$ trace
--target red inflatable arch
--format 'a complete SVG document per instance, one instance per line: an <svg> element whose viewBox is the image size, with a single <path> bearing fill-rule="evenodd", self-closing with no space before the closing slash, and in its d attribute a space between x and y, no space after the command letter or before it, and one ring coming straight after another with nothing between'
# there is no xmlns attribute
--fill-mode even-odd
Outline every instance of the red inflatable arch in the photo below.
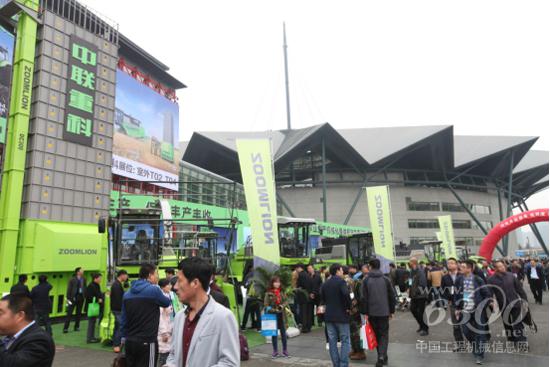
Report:
<svg viewBox="0 0 550 367"><path fill-rule="evenodd" d="M501 238L510 232L522 226L538 222L549 221L549 208L544 209L540 209L523 212L519 214L510 217L497 224L487 235L483 240L478 254L490 261L497 244Z"/></svg>

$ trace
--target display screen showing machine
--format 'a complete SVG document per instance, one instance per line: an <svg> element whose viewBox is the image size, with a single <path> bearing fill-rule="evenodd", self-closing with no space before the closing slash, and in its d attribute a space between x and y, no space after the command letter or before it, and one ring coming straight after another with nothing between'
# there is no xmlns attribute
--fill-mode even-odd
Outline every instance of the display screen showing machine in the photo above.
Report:
<svg viewBox="0 0 550 367"><path fill-rule="evenodd" d="M309 240L311 227L316 223L314 219L304 218L278 217L278 231L280 251L280 266L290 266L302 263L309 263L311 250ZM244 263L248 263L252 261L253 257L253 243L250 235L245 235L246 240L243 246L232 256L231 265L234 274L239 278L242 274L244 267Z"/></svg>
<svg viewBox="0 0 550 367"><path fill-rule="evenodd" d="M315 263L332 264L332 263L347 264L366 264L370 259L375 257L373 238L371 232L365 232L363 233L356 233L337 238L326 238L322 239L322 245L320 248L316 249L314 259Z"/></svg>

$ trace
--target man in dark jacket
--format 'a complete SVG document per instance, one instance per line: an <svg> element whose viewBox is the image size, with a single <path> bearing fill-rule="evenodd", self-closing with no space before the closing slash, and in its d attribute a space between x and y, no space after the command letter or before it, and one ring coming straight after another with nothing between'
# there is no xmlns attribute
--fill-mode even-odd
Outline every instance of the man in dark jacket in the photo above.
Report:
<svg viewBox="0 0 550 367"><path fill-rule="evenodd" d="M492 293L481 277L474 274L474 270L476 266L475 262L471 260L467 260L461 265L462 275L457 282L457 292L454 297L454 301L456 309L455 314L461 321L463 333L466 338L473 346L472 351L477 364L482 364L484 359L484 353L489 332L488 327L488 317L485 309L488 305L488 300L492 298Z"/></svg>
<svg viewBox="0 0 550 367"><path fill-rule="evenodd" d="M420 336L425 336L429 334L429 328L424 319L424 313L428 299L428 295L429 291L427 285L427 280L425 270L420 267L416 258L412 257L409 261L409 266L411 270L409 296L411 300L410 309L419 326L418 332Z"/></svg>
<svg viewBox="0 0 550 367"><path fill-rule="evenodd" d="M63 333L67 333L69 328L73 312L76 309L75 323L74 330L79 332L80 320L85 297L86 281L84 277L83 278L84 271L81 267L75 268L74 276L69 280L68 284L66 297L67 305L67 315L63 330Z"/></svg>
<svg viewBox="0 0 550 367"><path fill-rule="evenodd" d="M128 279L128 275L126 270L122 269L117 272L117 276L111 286L110 297L110 303L111 311L115 318L115 322L113 334L113 349L115 353L120 353L121 335L120 326L121 322L122 310L122 304L124 292L124 285Z"/></svg>
<svg viewBox="0 0 550 367"><path fill-rule="evenodd" d="M523 322L520 321L523 301L527 303L527 297L519 280L511 273L506 271L506 267L503 261L499 260L495 262L496 273L488 279L488 284L492 285L492 292L495 296L497 300L501 314L508 341L516 343L525 342L527 340L525 335Z"/></svg>
<svg viewBox="0 0 550 367"><path fill-rule="evenodd" d="M530 259L530 264L525 267L526 271L525 272L532 292L536 303L542 305L542 300L544 285L544 275L542 266L534 259Z"/></svg>
<svg viewBox="0 0 550 367"><path fill-rule="evenodd" d="M365 305L366 317L373 329L378 343L377 349L378 359L377 357L376 367L381 367L389 362L387 354L389 339L389 319L392 318L395 311L396 298L394 289L389 278L383 275L380 269L380 259L373 259L368 262L370 270L367 277L363 280L362 289L363 304Z"/></svg>
<svg viewBox="0 0 550 367"><path fill-rule="evenodd" d="M18 279L18 283L11 287L10 292L10 294L19 294L23 295L27 297L30 297L30 292L28 287L26 284L28 278L26 274L21 274Z"/></svg>
<svg viewBox="0 0 550 367"><path fill-rule="evenodd" d="M35 323L32 302L28 297L18 294L10 294L0 299L0 335L7 336L0 341L0 366L5 367L33 367L37 366L48 367L52 365L55 353L55 346L51 336Z"/></svg>
<svg viewBox="0 0 550 367"><path fill-rule="evenodd" d="M443 294L448 306L450 310L451 321L453 326L453 333L456 344L453 351L457 352L463 350L462 346L464 339L461 326L458 317L457 319L456 309L454 303L454 296L457 291L457 283L460 276L457 260L451 257L447 259L447 268L448 272L443 276L442 280Z"/></svg>
<svg viewBox="0 0 550 367"><path fill-rule="evenodd" d="M87 338L87 343L97 343L101 340L95 338L95 327L97 319L101 320L103 313L104 295L101 291L100 285L102 280L102 276L98 273L94 273L92 276L92 282L88 286L86 290L86 301L88 306L94 302L99 303L100 307L100 311L99 316L92 317L88 317Z"/></svg>
<svg viewBox="0 0 550 367"><path fill-rule="evenodd" d="M314 297L313 290L313 283L311 278L306 271L301 271L298 275L297 285L298 291L299 296L297 297L299 305L302 324L302 333L307 333L311 331L313 320L313 301Z"/></svg>
<svg viewBox="0 0 550 367"><path fill-rule="evenodd" d="M409 272L407 271L405 263L401 263L397 269L396 270L396 278L397 284L399 287L400 292L406 292L408 288L408 284L407 283L409 276Z"/></svg>
<svg viewBox="0 0 550 367"><path fill-rule="evenodd" d="M129 291L124 294L122 309L121 332L124 342L125 340L127 365L136 367L149 366L149 360L156 361L158 353L157 337L160 318L159 307L167 307L171 304L170 299L166 297L158 286L158 278L156 267L150 264L145 264L140 267L139 279L133 282Z"/></svg>
<svg viewBox="0 0 550 367"><path fill-rule="evenodd" d="M33 304L35 314L35 318L39 326L43 326L50 335L52 335L51 323L49 318L49 314L51 310L52 306L49 294L53 286L47 282L47 275L39 275L39 284L34 287L31 292L31 297Z"/></svg>
<svg viewBox="0 0 550 367"><path fill-rule="evenodd" d="M351 300L349 290L346 283L343 278L344 272L341 265L337 264L333 264L330 268L331 277L322 285L320 294L322 302L325 306L324 320L326 325L329 342L329 350L333 366L347 366L351 348L350 337L350 329L349 325L350 321L349 312L351 304ZM337 341L341 340L341 351L338 352Z"/></svg>

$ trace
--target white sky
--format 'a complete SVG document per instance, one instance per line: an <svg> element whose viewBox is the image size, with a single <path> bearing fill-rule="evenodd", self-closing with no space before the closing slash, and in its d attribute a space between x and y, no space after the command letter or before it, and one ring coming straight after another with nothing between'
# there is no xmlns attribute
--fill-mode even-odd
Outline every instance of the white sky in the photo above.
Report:
<svg viewBox="0 0 550 367"><path fill-rule="evenodd" d="M85 4L119 23L120 31L171 68L170 73L189 87L178 92L180 100L180 138L187 141L194 131L264 130L286 128L282 42L282 21L287 24L292 122L294 129L329 121L335 128L443 124L454 124L455 134L474 135L508 135L541 136L534 148L547 150L550 142L547 126L550 119L550 50L548 46L550 1L467 0L461 1L364 1L280 0L274 1L182 0L82 0ZM548 206L548 189L532 198L528 204L533 208Z"/></svg>

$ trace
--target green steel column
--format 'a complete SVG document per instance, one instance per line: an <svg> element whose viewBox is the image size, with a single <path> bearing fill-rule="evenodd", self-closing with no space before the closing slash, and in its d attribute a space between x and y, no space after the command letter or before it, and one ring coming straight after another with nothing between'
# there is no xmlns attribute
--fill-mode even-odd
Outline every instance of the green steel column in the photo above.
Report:
<svg viewBox="0 0 550 367"><path fill-rule="evenodd" d="M323 136L322 141L322 180L323 202L323 221L327 223L327 207L326 186L326 154L325 139Z"/></svg>
<svg viewBox="0 0 550 367"><path fill-rule="evenodd" d="M12 86L9 113L7 124L7 135L4 166L2 177L2 186L0 196L0 292L7 292L14 280L16 253L18 239L24 175L30 112L37 30L37 22L30 16L21 11L18 22L13 64ZM38 0L17 0L21 5L38 12Z"/></svg>
<svg viewBox="0 0 550 367"><path fill-rule="evenodd" d="M508 185L507 206L507 214L506 218L509 218L512 214L512 205L513 207L512 198L513 180L514 156L514 152L515 151L511 150L510 155L509 179ZM509 237L508 233L503 240L503 249L506 257L508 255Z"/></svg>

